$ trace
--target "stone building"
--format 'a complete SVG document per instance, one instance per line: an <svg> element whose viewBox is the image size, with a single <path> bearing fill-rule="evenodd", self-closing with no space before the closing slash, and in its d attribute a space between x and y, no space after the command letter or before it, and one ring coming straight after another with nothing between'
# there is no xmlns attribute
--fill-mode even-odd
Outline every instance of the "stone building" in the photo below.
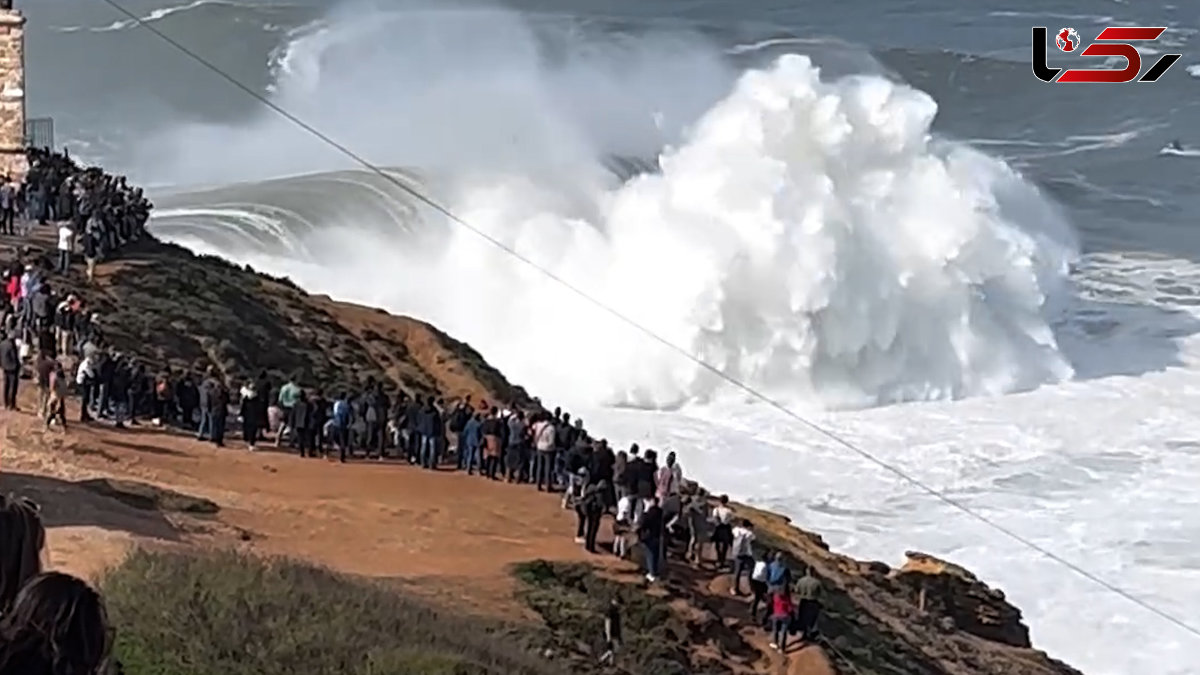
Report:
<svg viewBox="0 0 1200 675"><path fill-rule="evenodd" d="M12 8L12 0L0 0L0 173L20 178L28 169L25 153L24 28L25 19L19 11Z"/></svg>

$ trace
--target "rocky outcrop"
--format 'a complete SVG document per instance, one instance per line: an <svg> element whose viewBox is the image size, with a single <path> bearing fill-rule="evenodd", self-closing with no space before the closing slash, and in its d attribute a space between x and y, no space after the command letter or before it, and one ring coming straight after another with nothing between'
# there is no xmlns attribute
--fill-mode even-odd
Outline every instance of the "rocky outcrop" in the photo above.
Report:
<svg viewBox="0 0 1200 675"><path fill-rule="evenodd" d="M911 597L922 611L941 620L949 628L960 630L985 639L1021 648L1031 647L1028 627L1023 624L1020 610L1007 602L1003 592L988 586L966 569L933 556L918 552L908 552L906 565L892 574L892 578L908 589Z"/></svg>
<svg viewBox="0 0 1200 675"><path fill-rule="evenodd" d="M759 541L772 549L782 551L795 567L807 567L822 581L825 611L820 629L827 638L826 651L840 673L870 675L1080 675L1079 671L1030 647L1028 628L1021 622L1020 611L1005 601L1003 593L987 586L964 568L924 554L910 553L908 563L896 571L882 562L864 562L833 552L818 535L794 527L786 517L741 506L737 513L755 522Z"/></svg>

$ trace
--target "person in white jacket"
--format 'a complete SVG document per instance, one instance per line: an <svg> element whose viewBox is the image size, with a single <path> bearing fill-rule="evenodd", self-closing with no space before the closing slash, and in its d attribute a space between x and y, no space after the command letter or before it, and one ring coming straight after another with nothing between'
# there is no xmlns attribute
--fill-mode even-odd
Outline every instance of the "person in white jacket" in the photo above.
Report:
<svg viewBox="0 0 1200 675"><path fill-rule="evenodd" d="M78 365L75 382L81 395L80 414L81 422L86 423L92 421L89 410L91 403L91 397L94 387L92 386L96 376L95 367L95 353L85 349L85 354Z"/></svg>
<svg viewBox="0 0 1200 675"><path fill-rule="evenodd" d="M742 575L751 576L754 565L753 545L755 541L754 524L748 520L744 520L733 528L733 541L732 554L734 558L734 569L731 590L731 595L742 595L741 584Z"/></svg>

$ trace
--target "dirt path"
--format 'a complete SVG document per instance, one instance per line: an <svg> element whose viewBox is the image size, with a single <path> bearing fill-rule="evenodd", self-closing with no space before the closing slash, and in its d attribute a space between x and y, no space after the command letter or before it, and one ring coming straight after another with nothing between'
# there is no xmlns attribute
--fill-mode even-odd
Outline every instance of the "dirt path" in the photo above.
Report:
<svg viewBox="0 0 1200 675"><path fill-rule="evenodd" d="M120 561L132 545L220 545L299 558L349 573L393 580L436 601L450 601L489 614L517 618L528 614L513 598L513 581L506 570L511 564L536 558L597 563L620 575L635 579L631 566L607 556L591 556L573 542L575 514L561 509L557 497L452 471L428 472L397 462L360 461L344 464L271 451L249 452L234 438L226 449L145 426L121 431L102 425L73 425L69 432L43 432L34 414L0 412L0 490L29 495L41 502L49 529L50 564L92 578ZM198 527L195 520L134 509L76 486L73 481L97 477L135 480L213 500L222 508L216 520ZM828 675L832 672L816 649L797 651L784 658L767 650L764 633L747 626L742 632L760 654L745 659L738 671L795 675ZM691 584L692 603L713 608L723 615L745 612L728 593L728 581L719 576ZM25 411L33 408L32 386L25 386L21 398ZM77 407L70 405L69 420L79 419Z"/></svg>

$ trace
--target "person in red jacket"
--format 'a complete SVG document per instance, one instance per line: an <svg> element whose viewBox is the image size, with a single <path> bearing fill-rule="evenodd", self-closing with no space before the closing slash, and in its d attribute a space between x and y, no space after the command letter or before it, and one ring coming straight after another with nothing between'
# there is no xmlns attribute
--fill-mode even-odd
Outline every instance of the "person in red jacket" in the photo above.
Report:
<svg viewBox="0 0 1200 675"><path fill-rule="evenodd" d="M773 640L770 646L782 653L786 653L786 645L791 617L794 609L794 605L788 588L784 586L775 593L772 599Z"/></svg>
<svg viewBox="0 0 1200 675"><path fill-rule="evenodd" d="M11 274L8 278L6 289L7 299L15 310L17 307L20 294L20 278L18 274Z"/></svg>

